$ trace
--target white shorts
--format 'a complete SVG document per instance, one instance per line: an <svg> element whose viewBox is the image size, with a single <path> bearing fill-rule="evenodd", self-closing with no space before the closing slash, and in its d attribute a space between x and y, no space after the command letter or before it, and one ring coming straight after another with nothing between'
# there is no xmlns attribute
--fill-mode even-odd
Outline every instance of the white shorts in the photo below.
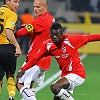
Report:
<svg viewBox="0 0 100 100"><path fill-rule="evenodd" d="M68 88L69 89L65 89L70 93L73 94L74 87L81 85L81 84L86 80L78 75L72 73L70 74L69 74L65 76L62 77L64 77L69 81L70 85ZM60 76L60 78L61 78L61 77ZM59 79L58 78L58 80L59 80ZM55 83L55 82L54 81L54 83Z"/></svg>
<svg viewBox="0 0 100 100"><path fill-rule="evenodd" d="M25 73L18 81L18 83L24 83L24 87L25 87L29 88L31 84L32 81L35 81L39 86L43 84L44 83L44 79L46 71L41 69L39 66L36 65L31 68L25 71ZM23 66L25 64L24 62Z"/></svg>

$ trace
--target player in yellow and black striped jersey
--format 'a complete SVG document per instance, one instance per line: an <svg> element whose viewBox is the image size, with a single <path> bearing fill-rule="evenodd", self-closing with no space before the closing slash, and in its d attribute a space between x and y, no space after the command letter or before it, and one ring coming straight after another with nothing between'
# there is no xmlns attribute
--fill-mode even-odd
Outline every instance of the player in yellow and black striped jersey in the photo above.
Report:
<svg viewBox="0 0 100 100"><path fill-rule="evenodd" d="M2 81L2 80L6 72L7 83L7 87L9 96L9 100L14 100L14 98L16 90L16 86L15 86L16 84L14 79L14 75L16 68L16 60L17 60L16 58L21 55L21 52L20 47L14 35L14 30L16 25L17 19L16 9L18 8L19 4L19 0L4 0L4 4L0 9L0 93L1 95Z"/></svg>

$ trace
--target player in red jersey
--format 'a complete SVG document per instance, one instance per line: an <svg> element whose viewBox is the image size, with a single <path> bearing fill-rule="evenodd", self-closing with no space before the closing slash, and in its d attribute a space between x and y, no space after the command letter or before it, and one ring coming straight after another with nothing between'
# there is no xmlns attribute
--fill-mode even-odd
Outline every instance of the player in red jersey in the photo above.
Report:
<svg viewBox="0 0 100 100"><path fill-rule="evenodd" d="M31 39L30 48L28 52L28 54L26 58L26 62L23 65L33 57L33 55L35 55L38 51L40 47L43 43L44 42L49 38L50 38L49 30L51 25L55 22L55 20L53 16L47 11L48 7L48 1L46 0L34 0L33 7L34 5L34 11L37 17L35 18L34 19L31 23L27 25L23 28L22 28L15 33L15 36L18 38L25 35L29 36ZM49 69L51 60L51 56L47 57L40 58L42 59L32 68L26 71L24 76L22 78L18 79L17 83L17 87L21 94L25 100L36 100L36 99L33 95L32 91L35 89L31 88L33 89L29 89L30 87L31 81L34 81L38 83L38 85L39 85L43 84L45 72ZM30 95L29 93L30 91Z"/></svg>
<svg viewBox="0 0 100 100"><path fill-rule="evenodd" d="M74 87L77 86L81 85L85 80L85 70L83 64L81 62L81 58L80 60L79 54L77 49L86 44L89 42L98 41L100 41L100 34L88 35L63 35L62 28L62 27L59 23L55 23L51 26L50 31L50 33L51 39L48 39L41 47L38 53L36 55L35 54L31 60L27 62L27 64L22 67L20 72L18 73L17 77L19 77L23 76L23 73L30 68L35 64L38 62L41 57L44 57L52 55L57 61L59 65L59 68L62 72L61 77L51 85L51 91L53 92L54 96L54 100L74 100L74 98L68 93L73 93Z"/></svg>

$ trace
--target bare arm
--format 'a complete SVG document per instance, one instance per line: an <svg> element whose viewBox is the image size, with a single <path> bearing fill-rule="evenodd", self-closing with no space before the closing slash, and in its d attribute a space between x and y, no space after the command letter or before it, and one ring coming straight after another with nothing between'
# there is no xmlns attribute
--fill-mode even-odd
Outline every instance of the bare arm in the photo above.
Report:
<svg viewBox="0 0 100 100"><path fill-rule="evenodd" d="M15 57L16 56L17 57L21 55L22 53L19 45L16 39L12 30L6 29L6 33L7 37L12 43L15 47L16 49Z"/></svg>

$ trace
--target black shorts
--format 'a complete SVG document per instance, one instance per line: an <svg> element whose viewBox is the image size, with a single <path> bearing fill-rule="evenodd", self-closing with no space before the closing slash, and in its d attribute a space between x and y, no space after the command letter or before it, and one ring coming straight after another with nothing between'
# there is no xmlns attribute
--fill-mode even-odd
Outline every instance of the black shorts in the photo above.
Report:
<svg viewBox="0 0 100 100"><path fill-rule="evenodd" d="M16 63L17 57L15 57L15 47L11 44L3 44L5 45L0 45L0 80L2 80L5 74L5 73L9 73L11 75L15 73L16 67Z"/></svg>

